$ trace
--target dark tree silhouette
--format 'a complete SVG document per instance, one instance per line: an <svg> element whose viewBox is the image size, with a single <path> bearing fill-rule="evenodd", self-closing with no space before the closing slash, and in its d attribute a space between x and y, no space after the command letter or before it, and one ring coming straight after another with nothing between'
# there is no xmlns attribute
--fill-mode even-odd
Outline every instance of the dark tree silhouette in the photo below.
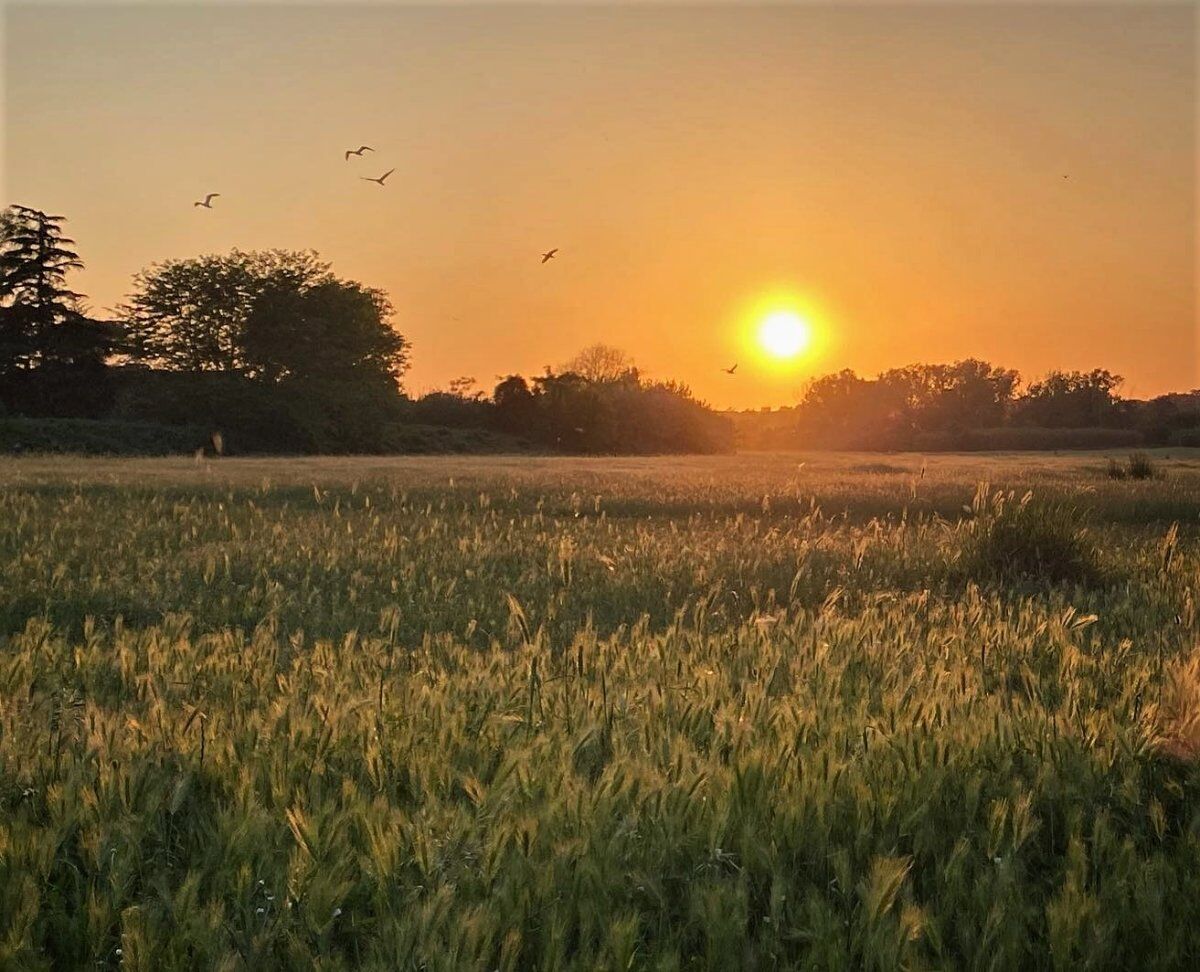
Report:
<svg viewBox="0 0 1200 972"><path fill-rule="evenodd" d="M994 427L1002 424L1006 418L1019 378L1017 371L997 367L977 359L967 359L950 364L921 364L888 371L880 375L879 381L892 387L902 400L906 419L911 428L923 431Z"/></svg>
<svg viewBox="0 0 1200 972"><path fill-rule="evenodd" d="M1081 428L1107 425L1118 413L1117 407L1119 399L1116 393L1123 381L1122 377L1102 369L1095 369L1090 372L1074 372L1053 371L1044 378L1031 384L1018 403L1017 416L1020 423L1050 428L1056 427Z"/></svg>
<svg viewBox="0 0 1200 972"><path fill-rule="evenodd" d="M289 378L315 378L344 381L357 380L380 380L398 383L407 364L407 342L388 324L393 309L384 293L353 282L328 279L309 286L297 286L291 280L272 284L256 299L245 323L242 352L249 372L258 377L277 381Z"/></svg>
<svg viewBox="0 0 1200 972"><path fill-rule="evenodd" d="M112 327L87 317L82 304L83 296L66 287L67 273L84 267L73 247L75 242L62 233L63 217L50 215L29 207L12 205L0 215L0 385L5 405L17 413L73 416L98 413L108 405L104 365L113 345Z"/></svg>
<svg viewBox="0 0 1200 972"><path fill-rule="evenodd" d="M574 373L590 381L616 381L629 374L637 375L637 370L633 360L627 353L618 348L600 342L583 349L558 369L560 373Z"/></svg>
<svg viewBox="0 0 1200 972"><path fill-rule="evenodd" d="M532 387L519 375L509 375L498 384L493 395L494 422L498 428L559 451L610 454L639 454L728 451L732 443L732 424L693 397L688 387L673 383L649 383L641 381L634 369L627 367L615 374L609 369L593 380L572 369L559 374L550 371L532 380Z"/></svg>
<svg viewBox="0 0 1200 972"><path fill-rule="evenodd" d="M333 276L330 266L312 252L273 251L234 252L157 264L135 277L135 290L122 307L136 359L153 367L174 371L230 373L274 383L291 377L342 380L377 378L397 384L407 365L407 342L390 325L392 308L384 292Z"/></svg>
<svg viewBox="0 0 1200 972"><path fill-rule="evenodd" d="M246 346L246 329L257 302L266 294L298 293L333 279L329 264L322 262L315 253L276 250L257 252L233 251L227 254L158 263L134 276L134 292L119 309L127 325L135 358L153 367L176 371L210 371L231 372L257 377L255 364L249 359Z"/></svg>
<svg viewBox="0 0 1200 972"><path fill-rule="evenodd" d="M315 253L282 251L235 252L155 265L135 278L136 288L121 309L127 319L134 359L140 363L124 380L119 406L121 414L142 419L170 414L173 421L190 421L227 432L226 441L235 449L323 452L374 451L386 438L386 428L398 421L404 408L399 383L407 364L407 341L389 325L392 308L383 292L337 278Z"/></svg>

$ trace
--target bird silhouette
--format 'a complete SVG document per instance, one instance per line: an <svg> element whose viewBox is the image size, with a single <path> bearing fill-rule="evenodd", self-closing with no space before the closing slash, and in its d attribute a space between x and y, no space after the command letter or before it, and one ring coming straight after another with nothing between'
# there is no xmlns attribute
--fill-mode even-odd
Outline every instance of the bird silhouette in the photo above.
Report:
<svg viewBox="0 0 1200 972"><path fill-rule="evenodd" d="M374 150L371 146L365 145L361 145L358 149L345 151L344 156L345 161L348 161L351 155L362 157L364 152L374 152Z"/></svg>
<svg viewBox="0 0 1200 972"><path fill-rule="evenodd" d="M365 177L359 177L365 181L370 181L378 184L383 187L386 179L396 170L394 168L389 170L381 176L377 178Z"/></svg>
<svg viewBox="0 0 1200 972"><path fill-rule="evenodd" d="M208 193L203 201L194 202L194 207L212 208L212 200L220 196L220 193Z"/></svg>
<svg viewBox="0 0 1200 972"><path fill-rule="evenodd" d="M738 365L736 362L732 367L721 369L726 373L732 375L737 371Z"/></svg>
<svg viewBox="0 0 1200 972"><path fill-rule="evenodd" d="M558 252L558 248L554 248L546 252L541 255L541 263L543 264L556 256L554 255Z"/></svg>

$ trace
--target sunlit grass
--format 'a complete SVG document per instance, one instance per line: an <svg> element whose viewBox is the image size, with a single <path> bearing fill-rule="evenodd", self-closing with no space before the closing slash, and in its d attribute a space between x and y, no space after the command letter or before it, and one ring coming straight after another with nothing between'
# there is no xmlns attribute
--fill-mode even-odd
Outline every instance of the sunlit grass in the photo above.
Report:
<svg viewBox="0 0 1200 972"><path fill-rule="evenodd" d="M14 968L577 969L1189 967L1200 888L1195 606L1200 477L1176 456L1161 479L1109 481L1101 459L938 461L741 456L730 459L617 462L446 459L417 462L76 463L33 459L8 466L0 502L0 966ZM1078 534L1087 535L1086 570L1075 570Z"/></svg>

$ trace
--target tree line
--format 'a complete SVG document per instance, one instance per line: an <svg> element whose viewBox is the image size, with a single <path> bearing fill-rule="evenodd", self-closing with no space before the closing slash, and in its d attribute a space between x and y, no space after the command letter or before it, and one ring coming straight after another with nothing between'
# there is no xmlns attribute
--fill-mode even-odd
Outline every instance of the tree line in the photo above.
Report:
<svg viewBox="0 0 1200 972"><path fill-rule="evenodd" d="M446 430L464 430L467 449L507 443L578 453L721 452L734 448L951 449L1200 444L1200 392L1166 395L1147 401L1123 399L1120 376L1105 370L1055 371L1024 386L1018 372L972 358L949 364L915 364L866 378L846 369L814 380L794 408L718 414L677 382L648 380L625 353L601 344L538 376L508 375L487 393L466 377L414 400L402 390L411 346L393 324L395 311L385 292L338 276L315 252L242 251L155 263L138 274L112 320L96 320L67 279L83 266L61 218L21 205L0 213L0 414L34 417L103 419L114 424L155 424L194 431L197 441L210 441L215 431L233 452L408 452L445 441Z"/></svg>
<svg viewBox="0 0 1200 972"><path fill-rule="evenodd" d="M1058 448L1135 445L1200 445L1200 391L1165 395L1146 401L1121 398L1122 377L1107 370L1054 371L1023 386L1019 372L973 358L949 364L914 364L865 378L848 369L813 380L796 407L737 413L738 438L745 447L771 448L803 446L848 449L951 449Z"/></svg>
<svg viewBox="0 0 1200 972"><path fill-rule="evenodd" d="M17 416L97 419L187 427L238 452L406 452L415 442L413 431L426 426L475 429L543 448L584 453L716 452L732 447L732 425L678 383L646 381L621 353L598 345L561 368L529 380L519 375L506 376L491 395L470 392L470 383L452 383L451 390L411 399L404 394L402 380L409 363L410 344L393 325L394 310L385 292L337 276L316 253L279 250L231 253L156 263L134 276L132 292L116 310L116 320L97 320L87 310L83 295L68 289L67 275L83 266L61 218L25 206L11 206L0 215L0 410Z"/></svg>

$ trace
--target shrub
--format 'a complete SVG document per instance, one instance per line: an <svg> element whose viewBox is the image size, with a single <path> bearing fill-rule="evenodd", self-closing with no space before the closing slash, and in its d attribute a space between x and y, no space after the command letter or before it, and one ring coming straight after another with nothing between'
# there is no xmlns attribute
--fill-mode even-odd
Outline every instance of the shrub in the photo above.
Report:
<svg viewBox="0 0 1200 972"><path fill-rule="evenodd" d="M1142 452L1136 452L1129 456L1127 467L1128 478L1142 480L1156 478L1160 473L1149 454Z"/></svg>
<svg viewBox="0 0 1200 972"><path fill-rule="evenodd" d="M970 524L963 565L973 577L1006 582L1039 582L1056 583L1085 582L1097 578L1100 572L1096 552L1083 529L1077 526L1078 517L1076 512L1059 503L1035 502L1031 492L1018 498L1013 491L991 493L985 483L978 488L972 508L974 518Z"/></svg>
<svg viewBox="0 0 1200 972"><path fill-rule="evenodd" d="M204 446L208 439L207 431L194 426L168 426L152 423L81 419L29 418L0 418L0 453L60 453L86 455L154 455L189 454Z"/></svg>

